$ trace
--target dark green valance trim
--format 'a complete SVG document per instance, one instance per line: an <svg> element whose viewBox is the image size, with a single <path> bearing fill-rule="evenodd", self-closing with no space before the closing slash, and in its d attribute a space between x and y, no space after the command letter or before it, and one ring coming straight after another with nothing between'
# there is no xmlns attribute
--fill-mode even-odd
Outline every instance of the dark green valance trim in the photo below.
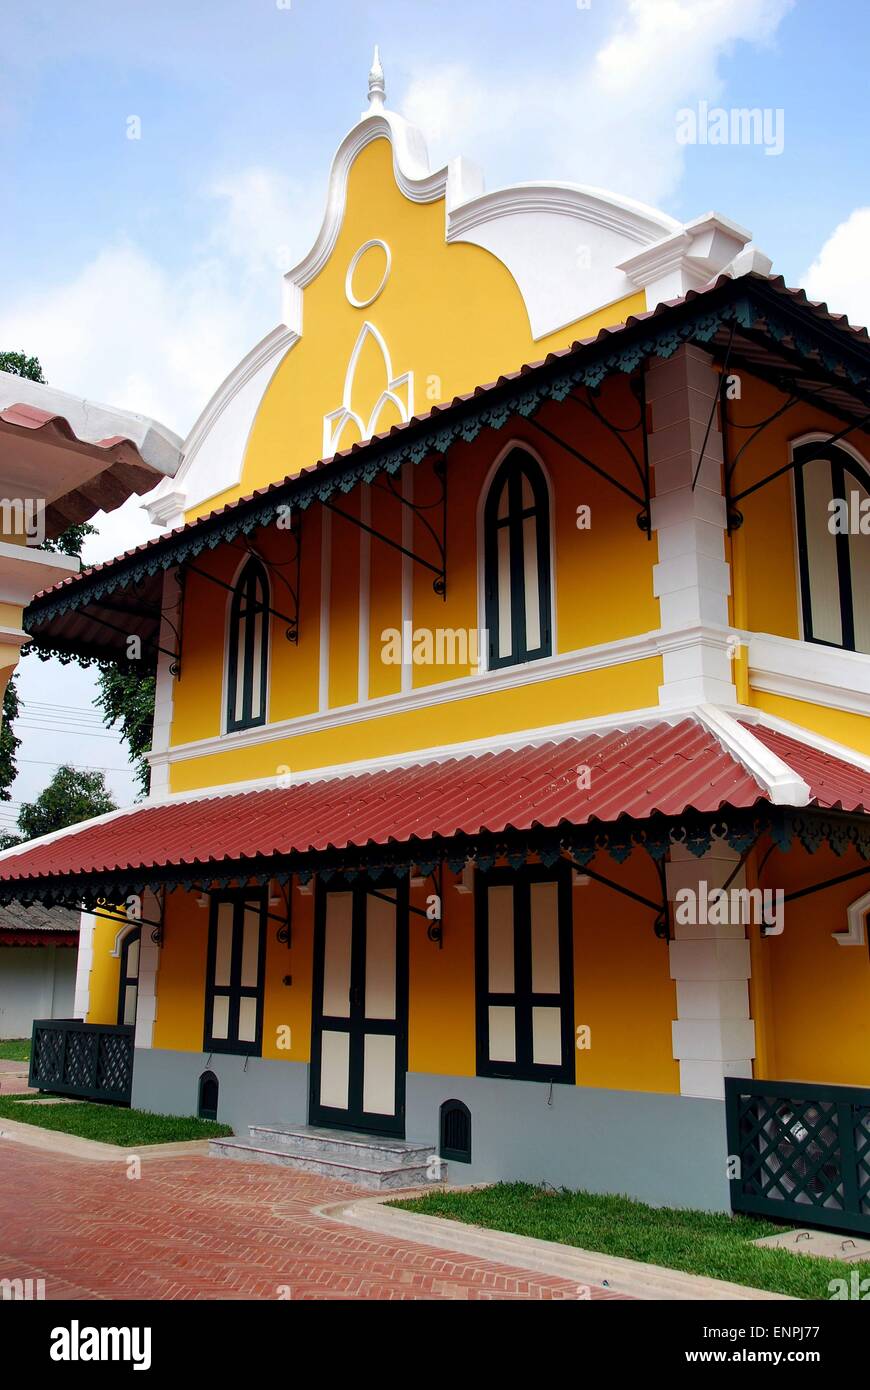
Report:
<svg viewBox="0 0 870 1390"><path fill-rule="evenodd" d="M65 591L33 602L24 613L24 627L28 631L122 588L138 584L160 572L275 523L287 507L304 510L337 494L349 494L361 483L370 483L381 473L396 475L406 463L416 466L432 454L443 455L458 441L473 442L484 429L500 430L515 416L531 417L550 401L562 401L577 388L597 389L608 376L631 373L652 357L667 359L686 343L708 344L724 328L765 331L777 345L788 339L795 353L844 382L851 389L870 392L870 356L856 344L832 342L842 330L809 323L780 293L738 280L592 342L563 357L530 369L520 377L445 410L437 419L403 429L397 442L375 439L350 457L272 486L267 491L167 537L149 551L117 560L102 571L70 584Z"/></svg>
<svg viewBox="0 0 870 1390"><path fill-rule="evenodd" d="M43 903L49 907L116 904L147 890L201 892L242 883L286 882L293 874L304 884L316 873L327 881L339 876L351 882L362 873L375 881L385 873L404 877L414 868L428 876L442 860L458 876L470 859L485 873L501 860L518 869L535 855L548 867L565 855L582 867L604 854L619 865L641 849L658 865L676 844L700 859L719 843L742 855L767 835L782 854L798 843L811 855L827 845L839 858L854 848L863 861L870 862L870 818L837 812L772 808L765 803L748 810L721 812L714 816L655 817L643 822L630 821L490 836L468 837L348 850L216 862L32 880L0 880L0 902Z"/></svg>

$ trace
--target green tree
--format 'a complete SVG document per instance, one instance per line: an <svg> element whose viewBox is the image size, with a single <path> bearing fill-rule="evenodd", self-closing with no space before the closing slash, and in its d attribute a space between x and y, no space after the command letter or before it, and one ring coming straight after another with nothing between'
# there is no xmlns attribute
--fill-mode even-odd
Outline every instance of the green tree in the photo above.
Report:
<svg viewBox="0 0 870 1390"><path fill-rule="evenodd" d="M68 765L62 765L57 769L48 785L33 802L22 804L18 818L18 826L24 841L53 832L116 809L116 805L105 783L103 772L80 771Z"/></svg>
<svg viewBox="0 0 870 1390"><path fill-rule="evenodd" d="M17 775L16 753L22 741L14 733L14 722L19 713L19 700L16 683L16 678L13 673L8 682L4 696L0 729L0 801L8 801L12 798L10 789Z"/></svg>
<svg viewBox="0 0 870 1390"><path fill-rule="evenodd" d="M150 768L143 755L151 748L153 728L155 693L155 680L153 676L141 676L136 672L110 667L100 671L98 678L99 693L94 703L102 710L104 722L109 729L117 725L128 746L130 761L135 764L136 776L143 793L147 794L150 783Z"/></svg>
<svg viewBox="0 0 870 1390"><path fill-rule="evenodd" d="M34 381L45 384L45 379L40 362L37 357L28 357L24 352L0 351L0 370Z"/></svg>

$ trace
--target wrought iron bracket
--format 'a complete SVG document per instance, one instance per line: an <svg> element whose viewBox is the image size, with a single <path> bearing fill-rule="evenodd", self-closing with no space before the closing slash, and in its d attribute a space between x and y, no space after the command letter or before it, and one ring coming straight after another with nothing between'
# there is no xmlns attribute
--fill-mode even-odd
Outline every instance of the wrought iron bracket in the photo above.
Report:
<svg viewBox="0 0 870 1390"><path fill-rule="evenodd" d="M656 914L654 922L654 934L660 939L668 942L671 938L671 920L670 905L667 895L666 873L664 861L654 861L662 889L662 902L657 902L626 887L592 869L588 864L584 864L567 854L567 862L580 873L634 901L652 909Z"/></svg>
<svg viewBox="0 0 870 1390"><path fill-rule="evenodd" d="M432 586L435 593L446 600L447 590L447 537L448 491L446 458L440 457L433 462L433 470L440 483L440 495L434 502L423 503L406 498L390 476L385 484L373 481L370 485L384 492L410 511L414 518L422 525L432 538L437 556L437 563L401 543L360 518L353 515L326 499L321 500L325 508L398 552L434 575ZM440 523L434 526L425 513L436 509L440 514Z"/></svg>
<svg viewBox="0 0 870 1390"><path fill-rule="evenodd" d="M279 923L276 933L276 939L278 943L286 946L288 950L292 948L292 878L290 878L286 890L283 884L278 883L285 905L285 912L283 917L267 911L266 916L268 920Z"/></svg>
<svg viewBox="0 0 870 1390"><path fill-rule="evenodd" d="M298 590L296 597L296 613L291 616L275 608L270 604L265 611L271 616L278 619L285 624L285 634L288 641L298 642L299 623L298 602ZM186 561L184 567L185 573L191 573L213 584L230 593L234 593L234 586L201 569L190 561ZM275 568L258 552L249 546L251 553L255 555L271 573Z"/></svg>

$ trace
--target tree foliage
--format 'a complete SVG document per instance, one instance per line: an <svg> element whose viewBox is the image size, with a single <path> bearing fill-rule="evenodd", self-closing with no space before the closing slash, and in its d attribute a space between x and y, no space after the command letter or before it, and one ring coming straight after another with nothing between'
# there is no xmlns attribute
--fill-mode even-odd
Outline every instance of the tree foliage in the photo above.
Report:
<svg viewBox="0 0 870 1390"><path fill-rule="evenodd" d="M0 801L8 801L12 798L10 789L17 775L16 753L22 741L14 733L14 722L19 713L19 700L14 673L8 682L4 696L0 729Z"/></svg>
<svg viewBox="0 0 870 1390"><path fill-rule="evenodd" d="M18 826L24 841L53 832L116 809L116 805L106 785L103 773L95 771L80 771L68 765L61 765L56 771L48 785L33 802L23 804L18 815Z"/></svg>
<svg viewBox="0 0 870 1390"><path fill-rule="evenodd" d="M136 776L143 792L147 794L150 780L150 769L143 755L151 748L153 727L155 692L155 679L151 676L141 676L134 672L111 667L101 671L98 677L99 693L94 703L101 709L105 725L110 728L117 725L128 746L130 761L136 765Z"/></svg>
<svg viewBox="0 0 870 1390"><path fill-rule="evenodd" d="M40 383L45 383L45 379L41 365L38 358L32 356L28 357L25 353L12 351L0 351L0 370Z"/></svg>

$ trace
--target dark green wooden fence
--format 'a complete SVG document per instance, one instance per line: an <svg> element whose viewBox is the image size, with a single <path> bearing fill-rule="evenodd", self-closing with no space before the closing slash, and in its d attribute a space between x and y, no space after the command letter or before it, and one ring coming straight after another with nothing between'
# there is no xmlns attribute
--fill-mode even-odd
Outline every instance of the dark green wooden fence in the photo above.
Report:
<svg viewBox="0 0 870 1390"><path fill-rule="evenodd" d="M870 1233L870 1089L736 1078L725 1078L728 1160L738 1169L730 1182L732 1209L804 1225L826 1227L863 1234Z"/></svg>
<svg viewBox="0 0 870 1390"><path fill-rule="evenodd" d="M35 1020L33 1026L29 1081L31 1087L63 1095L129 1105L131 1096L134 1048L134 1030L132 1026L89 1024L75 1020Z"/></svg>

